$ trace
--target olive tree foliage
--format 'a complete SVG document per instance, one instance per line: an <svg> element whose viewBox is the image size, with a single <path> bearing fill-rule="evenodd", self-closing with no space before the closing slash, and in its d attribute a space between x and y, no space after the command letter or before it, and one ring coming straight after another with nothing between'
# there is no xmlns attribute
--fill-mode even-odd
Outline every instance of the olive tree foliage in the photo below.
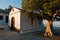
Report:
<svg viewBox="0 0 60 40"><path fill-rule="evenodd" d="M58 0L22 0L22 7L24 12L26 12L27 16L31 18L33 18L35 15L32 13L36 10L37 11L41 10L40 9L44 11L44 14L48 15L48 16L52 16L54 15L59 8L60 4L60 1ZM48 17L47 16L43 15L44 16L45 16L44 18ZM49 17L47 18L51 19ZM39 12L38 11L38 13L39 13Z"/></svg>
<svg viewBox="0 0 60 40"><path fill-rule="evenodd" d="M53 0L55 1L48 2L43 4L44 12L44 14L49 15L44 17L46 17L46 19L51 20L53 20L57 14L57 11L60 10L60 1L58 0Z"/></svg>
<svg viewBox="0 0 60 40"><path fill-rule="evenodd" d="M26 12L27 16L31 18L34 18L35 17L34 13L35 9L36 11L40 9L42 9L42 2L39 0L22 0L22 7L24 12Z"/></svg>

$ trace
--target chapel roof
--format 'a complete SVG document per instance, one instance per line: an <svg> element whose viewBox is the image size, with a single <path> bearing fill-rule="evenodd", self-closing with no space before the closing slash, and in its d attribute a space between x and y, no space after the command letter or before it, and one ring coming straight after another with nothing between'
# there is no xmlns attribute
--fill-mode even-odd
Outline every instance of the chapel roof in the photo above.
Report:
<svg viewBox="0 0 60 40"><path fill-rule="evenodd" d="M14 7L20 10L23 10L20 8Z"/></svg>

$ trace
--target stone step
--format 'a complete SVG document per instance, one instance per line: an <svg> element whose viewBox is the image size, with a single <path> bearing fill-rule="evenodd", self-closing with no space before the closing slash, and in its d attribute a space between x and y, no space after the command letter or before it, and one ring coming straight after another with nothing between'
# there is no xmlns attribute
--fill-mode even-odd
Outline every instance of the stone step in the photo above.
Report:
<svg viewBox="0 0 60 40"><path fill-rule="evenodd" d="M0 30L9 30L8 25L0 25Z"/></svg>

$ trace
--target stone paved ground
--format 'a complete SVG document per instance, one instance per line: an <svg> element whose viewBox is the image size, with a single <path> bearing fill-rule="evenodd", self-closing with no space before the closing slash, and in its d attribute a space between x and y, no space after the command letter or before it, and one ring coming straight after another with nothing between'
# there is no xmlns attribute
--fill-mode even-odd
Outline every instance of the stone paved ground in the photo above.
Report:
<svg viewBox="0 0 60 40"><path fill-rule="evenodd" d="M2 30L0 30L0 40L50 40L50 38L46 38L40 37L35 35L35 33L27 33L21 34L17 32L13 31L9 31L8 29L8 31Z"/></svg>
<svg viewBox="0 0 60 40"><path fill-rule="evenodd" d="M3 29L5 30L0 30L0 40L60 40L60 39L56 39L56 37L52 38L46 37L40 36L42 35L37 34L38 32L31 33L27 33L21 34L17 32L9 30L10 29ZM59 36L59 38L60 38L60 37Z"/></svg>

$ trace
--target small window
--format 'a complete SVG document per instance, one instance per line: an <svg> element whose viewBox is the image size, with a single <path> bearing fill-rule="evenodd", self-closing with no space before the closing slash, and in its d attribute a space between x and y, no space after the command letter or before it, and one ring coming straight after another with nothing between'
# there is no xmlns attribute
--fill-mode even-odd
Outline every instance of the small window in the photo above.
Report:
<svg viewBox="0 0 60 40"><path fill-rule="evenodd" d="M0 20L3 20L3 16L0 15Z"/></svg>
<svg viewBox="0 0 60 40"><path fill-rule="evenodd" d="M32 18L31 20L31 25L34 26L35 24L34 20Z"/></svg>
<svg viewBox="0 0 60 40"><path fill-rule="evenodd" d="M8 16L6 16L6 23L8 23Z"/></svg>
<svg viewBox="0 0 60 40"><path fill-rule="evenodd" d="M13 11L14 13L14 8Z"/></svg>

